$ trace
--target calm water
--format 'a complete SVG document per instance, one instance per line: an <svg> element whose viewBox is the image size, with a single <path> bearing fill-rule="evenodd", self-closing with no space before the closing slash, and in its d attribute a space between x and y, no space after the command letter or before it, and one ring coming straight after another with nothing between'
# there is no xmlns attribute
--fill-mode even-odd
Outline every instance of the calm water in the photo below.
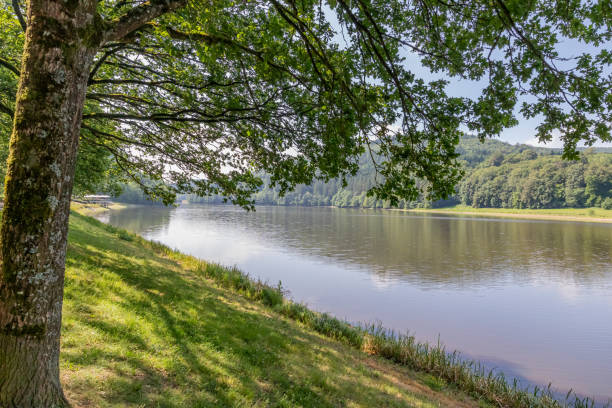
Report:
<svg viewBox="0 0 612 408"><path fill-rule="evenodd" d="M239 267L250 274L274 284L280 281L294 299L354 322L381 322L384 326L413 334L419 339L434 342L439 338L446 346L532 384L552 384L560 390L572 389L604 401L612 396L612 224L602 224L475 218L460 216L419 215L388 211L321 208L259 207L254 214L229 206L187 206L172 209L153 207L134 207L104 214L101 219L205 259Z"/></svg>

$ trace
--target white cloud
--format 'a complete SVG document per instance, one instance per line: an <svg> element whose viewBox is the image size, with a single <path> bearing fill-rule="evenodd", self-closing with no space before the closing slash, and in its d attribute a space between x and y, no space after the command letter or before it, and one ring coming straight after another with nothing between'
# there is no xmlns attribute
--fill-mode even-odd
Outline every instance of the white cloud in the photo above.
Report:
<svg viewBox="0 0 612 408"><path fill-rule="evenodd" d="M540 147L555 148L563 148L563 142L560 137L559 133L558 131L553 134L552 140L545 143L541 142L535 137L532 138L524 142L524 143L528 145ZM595 143L594 142L593 147L612 147L612 143L608 142L606 143L599 141ZM579 143L578 146L580 147L584 147L584 143Z"/></svg>
<svg viewBox="0 0 612 408"><path fill-rule="evenodd" d="M545 142L547 143L541 142L536 138L535 137L526 141L525 144L533 146L541 147L554 148L561 148L563 147L563 143L558 136L554 136L551 141Z"/></svg>

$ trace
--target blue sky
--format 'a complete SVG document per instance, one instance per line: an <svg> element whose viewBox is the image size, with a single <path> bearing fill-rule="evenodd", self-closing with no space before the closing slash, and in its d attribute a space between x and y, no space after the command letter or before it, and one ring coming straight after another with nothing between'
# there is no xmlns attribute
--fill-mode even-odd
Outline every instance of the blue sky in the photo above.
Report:
<svg viewBox="0 0 612 408"><path fill-rule="evenodd" d="M482 90L484 82L479 82L453 79L438 73L433 73L427 68L421 65L417 56L413 54L406 56L406 67L418 76L426 80L446 79L450 81L447 90L450 95L477 98ZM520 122L517 126L507 129L500 135L500 139L513 144L518 143L523 143L534 145L559 148L564 147L562 142L558 137L553 137L553 140L545 144L539 142L535 137L537 125L541 122L541 118L537 118L525 119L518 111L517 106L517 118ZM579 54L578 48L580 45L565 46L563 55L570 56L574 56ZM597 142L593 146L604 147L612 147L612 143ZM606 44L607 48L612 48L612 44ZM521 102L519 99L519 106Z"/></svg>
<svg viewBox="0 0 612 408"><path fill-rule="evenodd" d="M460 96L474 98L478 97L483 87L482 83L471 81L461 81L442 75L438 73L434 74L427 68L421 65L418 56L410 52L406 52L405 67L422 79L428 81L440 79L446 79L450 81L447 91L454 96ZM542 119L537 117L529 119L523 118L518 109L522 101L519 99L517 106L517 118L519 122L517 126L507 129L500 135L500 139L513 144L518 143L523 143L540 146L560 148L563 144L558 136L553 136L553 140L545 144L541 143L535 138L536 128ZM598 49L573 40L569 40L565 37L564 41L559 43L559 54L564 57L574 57L586 52L598 52ZM336 41L341 44L344 40L340 34L341 30L340 25L334 13L326 6L323 8L325 16L331 24L332 28L336 31ZM612 147L612 143L597 142L593 146L604 147ZM603 43L601 49L612 49L612 43ZM608 67L607 72L612 73L612 67Z"/></svg>

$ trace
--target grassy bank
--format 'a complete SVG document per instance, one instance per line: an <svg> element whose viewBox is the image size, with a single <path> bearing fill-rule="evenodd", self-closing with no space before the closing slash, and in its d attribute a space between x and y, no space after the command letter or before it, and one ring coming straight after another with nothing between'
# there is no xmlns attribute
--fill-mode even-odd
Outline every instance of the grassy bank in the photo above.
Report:
<svg viewBox="0 0 612 408"><path fill-rule="evenodd" d="M456 206L432 209L413 209L405 211L426 212L487 216L517 218L551 220L579 221L590 222L599 222L612 223L612 210L606 210L600 207L584 208L537 209L519 209L497 208L475 208L470 206L460 205Z"/></svg>
<svg viewBox="0 0 612 408"><path fill-rule="evenodd" d="M68 397L76 407L238 407L242 406L313 407L351 406L358 407L435 407L444 406L477 407L479 403L432 375L414 372L331 339L272 310L281 305L282 296L276 289L252 282L236 271L205 263L73 212L71 219L67 267L61 361L62 380ZM315 325L324 332L348 339L352 335L342 326L334 326L333 320L320 319ZM291 312L309 318L315 317L305 309L295 308Z"/></svg>
<svg viewBox="0 0 612 408"><path fill-rule="evenodd" d="M282 290L254 281L238 270L204 262L73 212L70 231L62 341L62 379L69 397L77 407L96 406L182 407L227 406L352 406L475 407L494 406L517 407L557 407L567 405L555 402L544 393L525 393L502 378L482 371L439 348L416 343L413 338L392 335L377 327L360 329L327 315L317 313L283 298ZM588 401L575 401L571 405L578 407L588 406Z"/></svg>

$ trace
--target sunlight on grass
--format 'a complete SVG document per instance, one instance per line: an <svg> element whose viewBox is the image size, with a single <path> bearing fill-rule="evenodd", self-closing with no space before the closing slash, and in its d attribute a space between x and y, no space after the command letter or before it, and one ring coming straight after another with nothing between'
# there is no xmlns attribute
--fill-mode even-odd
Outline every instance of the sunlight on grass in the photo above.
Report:
<svg viewBox="0 0 612 408"><path fill-rule="evenodd" d="M159 255L136 239L123 239L80 214L72 214L67 265L61 360L62 377L67 395L76 407L214 407L267 406L284 407L307 406L399 407L478 406L476 402L443 385L434 391L427 381L407 369L364 354L305 329L263 306L216 287L185 266L191 258L186 257L183 265Z"/></svg>

